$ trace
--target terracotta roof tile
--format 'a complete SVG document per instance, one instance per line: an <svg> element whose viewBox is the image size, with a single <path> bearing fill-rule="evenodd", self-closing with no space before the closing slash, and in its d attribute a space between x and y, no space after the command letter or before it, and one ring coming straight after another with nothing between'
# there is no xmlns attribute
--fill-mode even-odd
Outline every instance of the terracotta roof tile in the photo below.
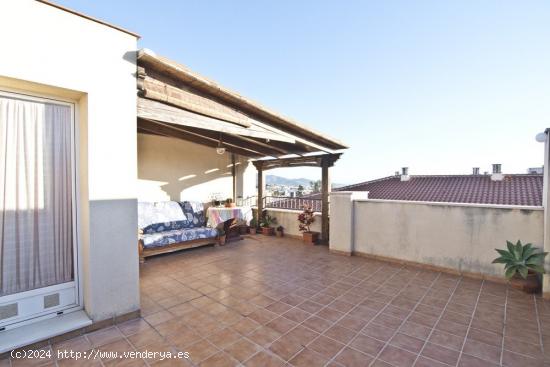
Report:
<svg viewBox="0 0 550 367"><path fill-rule="evenodd" d="M339 188L335 191L369 191L369 198L376 199L439 202L472 203L511 205L542 206L543 175L539 174L505 174L503 181L492 181L490 175L411 175L409 181L401 181L399 176L392 176Z"/></svg>

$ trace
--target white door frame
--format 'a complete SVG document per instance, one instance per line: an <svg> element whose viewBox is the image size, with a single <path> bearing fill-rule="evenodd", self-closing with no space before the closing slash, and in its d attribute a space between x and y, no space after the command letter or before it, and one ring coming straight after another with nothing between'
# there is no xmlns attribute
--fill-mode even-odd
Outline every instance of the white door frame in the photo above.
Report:
<svg viewBox="0 0 550 367"><path fill-rule="evenodd" d="M0 324L0 331L11 329L41 320L76 311L83 309L82 274L82 253L79 239L80 237L79 198L80 198L79 183L79 159L77 146L79 139L78 106L74 101L47 95L18 91L10 88L0 87L0 97L12 98L43 103L47 103L68 106L71 110L71 151L72 181L72 202L73 236L73 261L74 279L73 281L13 294L0 297L0 304L8 303L27 298L57 292L62 296L71 297L71 288L74 288L74 303L49 308L32 316L22 319L17 317L12 321L6 321Z"/></svg>

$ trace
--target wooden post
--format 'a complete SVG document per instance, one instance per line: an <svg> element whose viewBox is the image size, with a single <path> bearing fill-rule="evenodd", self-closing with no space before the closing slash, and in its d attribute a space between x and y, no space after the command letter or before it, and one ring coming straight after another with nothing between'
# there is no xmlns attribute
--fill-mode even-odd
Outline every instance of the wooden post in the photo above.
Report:
<svg viewBox="0 0 550 367"><path fill-rule="evenodd" d="M322 200L322 217L321 232L322 242L328 244L329 238L329 193L331 188L330 184L329 169L331 162L327 158L323 158L321 163L322 169L322 180L321 184Z"/></svg>
<svg viewBox="0 0 550 367"><path fill-rule="evenodd" d="M263 209L263 194L264 196L263 189L264 189L263 184L263 171L262 167L258 166L257 167L258 177L257 182L258 186L258 190L257 195L258 193L257 202L257 213L256 218L257 222L257 226L259 226L260 219L262 215Z"/></svg>
<svg viewBox="0 0 550 367"><path fill-rule="evenodd" d="M235 159L235 155L233 152L231 155L231 165L232 179L232 183L233 187L232 188L233 202L236 203L237 201L237 189L236 172Z"/></svg>

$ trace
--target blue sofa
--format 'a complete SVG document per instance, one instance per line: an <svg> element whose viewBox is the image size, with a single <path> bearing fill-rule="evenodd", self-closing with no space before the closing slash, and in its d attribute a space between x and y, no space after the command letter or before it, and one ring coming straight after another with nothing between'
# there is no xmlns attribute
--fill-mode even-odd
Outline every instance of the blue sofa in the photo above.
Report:
<svg viewBox="0 0 550 367"><path fill-rule="evenodd" d="M183 201L184 202L169 201L164 202L138 202L139 252L140 262L144 261L145 257L156 255L162 253L177 251L177 250L211 244L215 244L217 240L218 232L215 228L207 227L203 204L199 202Z"/></svg>

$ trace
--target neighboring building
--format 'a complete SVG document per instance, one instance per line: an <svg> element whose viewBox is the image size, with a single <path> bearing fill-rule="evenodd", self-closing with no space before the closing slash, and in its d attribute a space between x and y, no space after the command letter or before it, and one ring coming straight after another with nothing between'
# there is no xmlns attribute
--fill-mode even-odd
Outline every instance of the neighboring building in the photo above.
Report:
<svg viewBox="0 0 550 367"><path fill-rule="evenodd" d="M544 167L530 167L532 168L528 168L527 171L528 174L543 174L544 170Z"/></svg>
<svg viewBox="0 0 550 367"><path fill-rule="evenodd" d="M416 175L400 174L341 187L333 191L368 191L369 199L397 200L412 201L467 203L509 205L536 206L542 206L543 175L538 173L530 174L502 174L498 171L491 174L449 175Z"/></svg>

